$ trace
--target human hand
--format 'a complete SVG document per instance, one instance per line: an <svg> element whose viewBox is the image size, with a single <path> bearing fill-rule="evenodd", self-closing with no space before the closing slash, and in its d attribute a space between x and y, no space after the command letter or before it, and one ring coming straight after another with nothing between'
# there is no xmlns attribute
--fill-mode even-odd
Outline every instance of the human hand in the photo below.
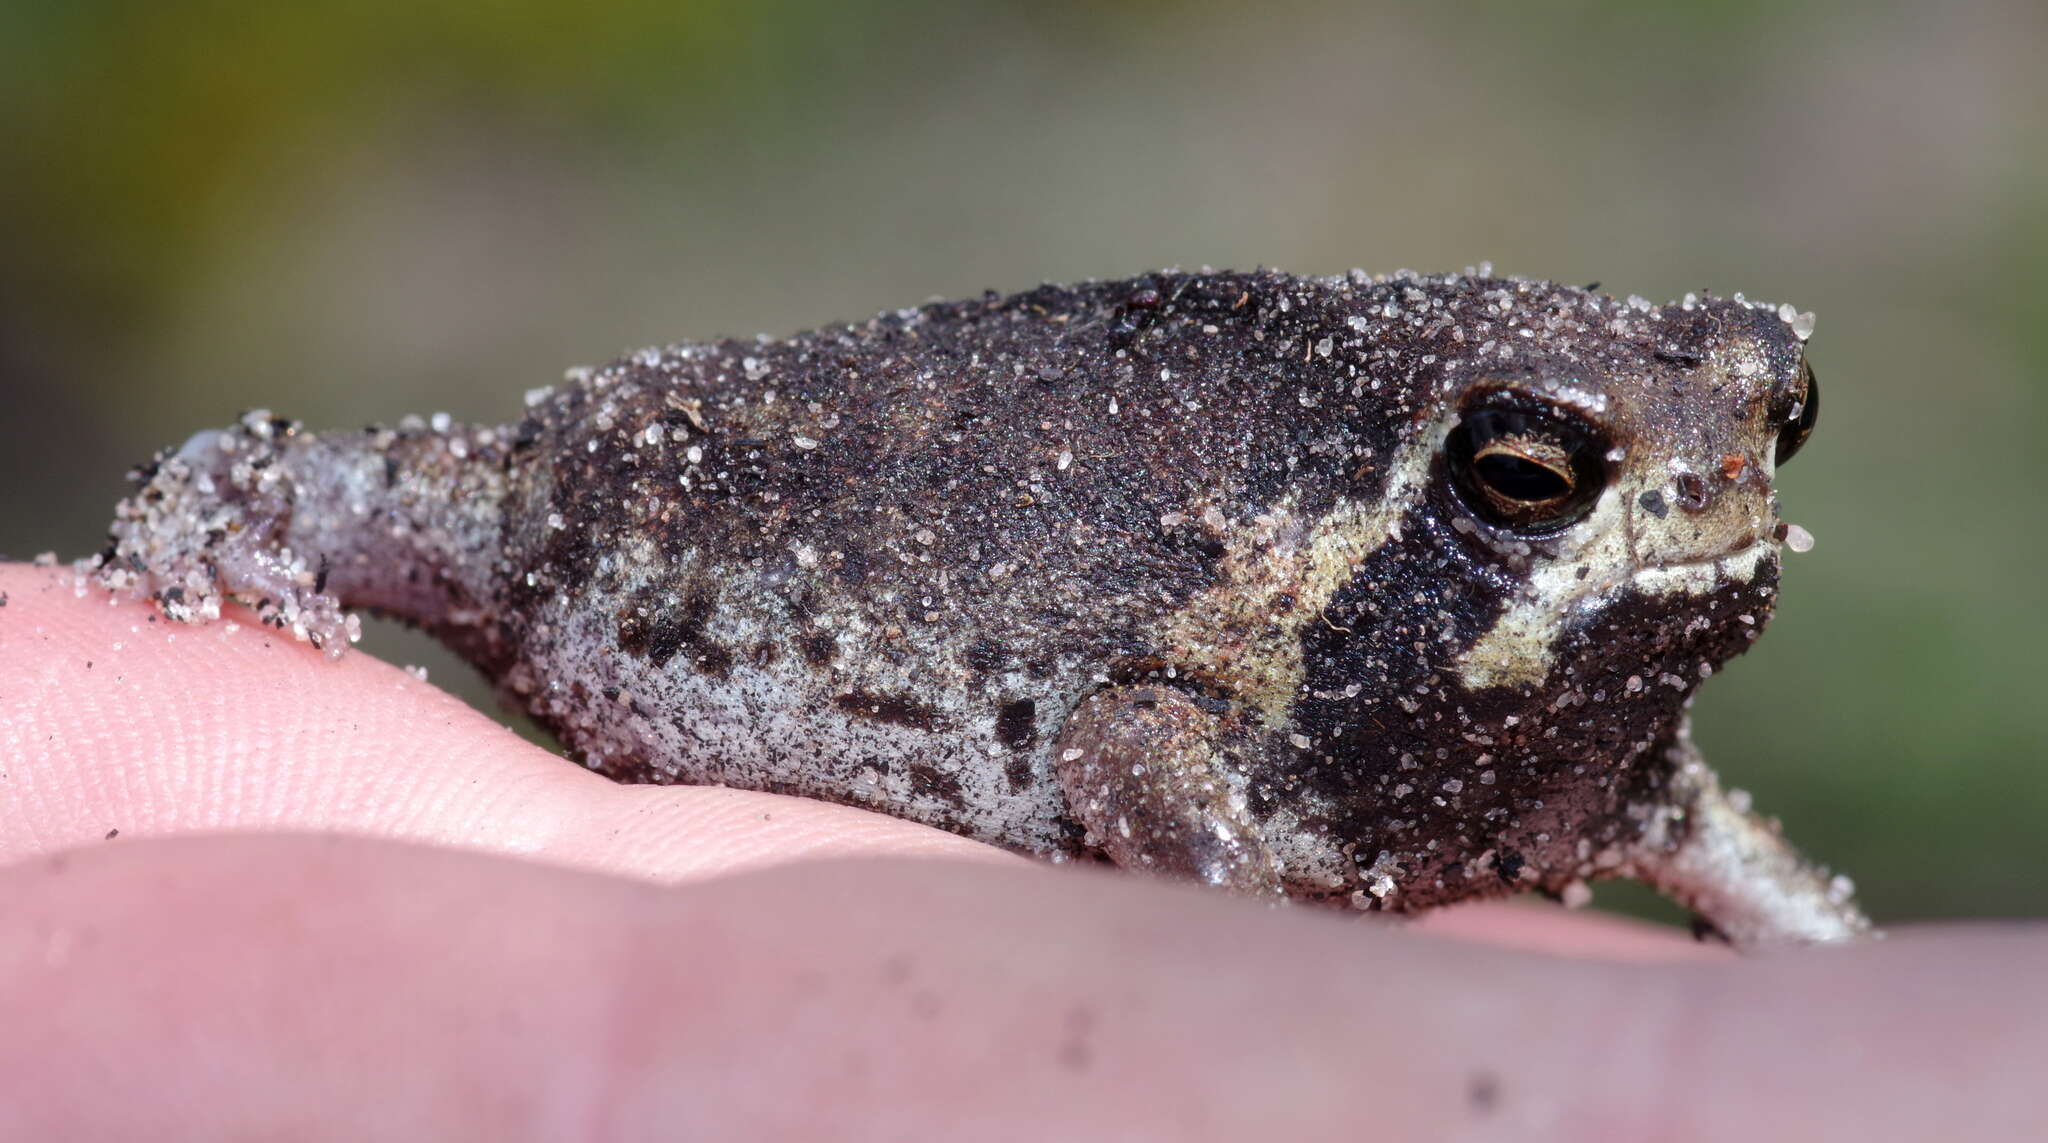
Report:
<svg viewBox="0 0 2048 1143"><path fill-rule="evenodd" d="M2048 1057L2039 981L2048 937L2038 926L1903 933L1881 943L1741 960L1618 922L1523 907L1470 907L1402 928L1079 871L1049 871L936 831L842 807L722 789L619 787L532 746L408 674L358 654L337 664L256 625L176 628L55 570L0 569L0 993L0 1136L608 1137L1240 1138L1248 1134L1542 1139L2020 1137L2046 1123L2032 1088Z"/></svg>

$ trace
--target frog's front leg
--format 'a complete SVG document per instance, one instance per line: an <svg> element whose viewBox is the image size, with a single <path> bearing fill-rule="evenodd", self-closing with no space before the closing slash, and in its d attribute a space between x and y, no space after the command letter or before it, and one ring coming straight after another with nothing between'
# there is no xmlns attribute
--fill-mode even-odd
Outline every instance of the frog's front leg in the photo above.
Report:
<svg viewBox="0 0 2048 1143"><path fill-rule="evenodd" d="M303 477L291 457L300 434L297 426L256 410L229 429L201 431L176 450L160 454L144 471L130 475L140 487L118 506L108 548L96 563L98 577L109 586L152 598L167 617L184 623L217 619L229 598L256 607L259 617L337 654L361 629L328 591L322 553L297 551L287 539Z"/></svg>
<svg viewBox="0 0 2048 1143"><path fill-rule="evenodd" d="M1275 858L1249 819L1237 754L1253 746L1231 730L1224 714L1186 693L1161 685L1134 685L1106 689L1088 696L1066 720L1056 746L1056 772L1070 812L1086 828L1088 841L1122 867L1208 883L1250 895L1280 899L1284 893Z"/></svg>
<svg viewBox="0 0 2048 1143"><path fill-rule="evenodd" d="M1810 862L1783 839L1775 825L1750 811L1745 799L1725 792L1681 724L1665 749L1670 765L1660 804L1627 856L1627 871L1690 909L1732 943L1742 947L1846 941L1871 932L1871 923L1854 903L1852 883Z"/></svg>
<svg viewBox="0 0 2048 1143"><path fill-rule="evenodd" d="M485 430L418 426L318 435L258 410L228 429L201 432L136 475L138 489L118 505L108 548L96 563L96 574L107 586L153 599L172 620L197 623L217 618L229 599L251 606L263 620L338 655L360 632L360 623L344 608L373 607L456 637L476 623L500 554L500 504L503 494L502 440Z"/></svg>

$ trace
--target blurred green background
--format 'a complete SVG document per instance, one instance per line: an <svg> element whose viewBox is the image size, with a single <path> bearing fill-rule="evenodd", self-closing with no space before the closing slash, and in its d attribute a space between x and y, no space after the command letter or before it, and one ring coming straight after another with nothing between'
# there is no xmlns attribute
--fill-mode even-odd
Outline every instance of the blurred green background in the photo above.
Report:
<svg viewBox="0 0 2048 1143"><path fill-rule="evenodd" d="M523 390L644 343L797 329L942 296L1178 265L1449 270L1474 263L1666 299L1699 288L1793 302L1820 315L1813 355L1828 392L1820 432L1781 482L1787 517L1818 534L1818 549L1790 561L1782 613L1758 652L1707 687L1698 714L1707 753L1813 852L1852 873L1882 918L2048 914L2048 621L2043 611L2044 372L2048 372L2047 10L2033 0L1917 5L1854 3L1111 3L445 3L151 4L15 0L0 18L0 552L94 551L128 465L250 405L338 427L437 409L475 420L509 420ZM382 652L470 684L414 637L382 630Z"/></svg>

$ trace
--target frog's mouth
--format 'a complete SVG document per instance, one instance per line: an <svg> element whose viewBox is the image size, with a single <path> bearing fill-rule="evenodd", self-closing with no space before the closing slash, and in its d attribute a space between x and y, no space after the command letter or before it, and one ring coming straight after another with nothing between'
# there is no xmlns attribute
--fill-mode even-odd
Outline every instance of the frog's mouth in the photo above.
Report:
<svg viewBox="0 0 2048 1143"><path fill-rule="evenodd" d="M1754 539L1718 554L1680 562L1643 564L1606 577L1579 577L1580 562L1562 562L1535 573L1520 594L1498 616L1491 627L1458 658L1456 666L1466 690L1475 692L1489 687L1539 685L1548 677L1556 657L1556 648L1568 627L1588 620L1626 593L1655 598L1704 595L1725 583L1754 583L1767 560L1775 557L1776 541L1767 537Z"/></svg>
<svg viewBox="0 0 2048 1143"><path fill-rule="evenodd" d="M1681 593L1689 595L1703 594L1718 584L1735 580L1753 583L1758 569L1767 557L1775 557L1778 542L1767 535L1736 546L1718 554L1684 561L1639 564L1621 580L1647 594L1661 596ZM1609 592L1596 589L1590 595L1604 597Z"/></svg>

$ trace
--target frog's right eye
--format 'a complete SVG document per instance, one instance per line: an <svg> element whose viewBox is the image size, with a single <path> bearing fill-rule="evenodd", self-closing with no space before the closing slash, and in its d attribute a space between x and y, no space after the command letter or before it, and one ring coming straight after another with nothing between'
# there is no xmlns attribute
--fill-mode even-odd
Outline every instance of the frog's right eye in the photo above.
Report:
<svg viewBox="0 0 2048 1143"><path fill-rule="evenodd" d="M1444 450L1453 487L1464 504L1486 522L1526 535L1549 535L1585 516L1606 484L1605 444L1588 424L1561 410L1482 408L1467 412L1451 431Z"/></svg>

